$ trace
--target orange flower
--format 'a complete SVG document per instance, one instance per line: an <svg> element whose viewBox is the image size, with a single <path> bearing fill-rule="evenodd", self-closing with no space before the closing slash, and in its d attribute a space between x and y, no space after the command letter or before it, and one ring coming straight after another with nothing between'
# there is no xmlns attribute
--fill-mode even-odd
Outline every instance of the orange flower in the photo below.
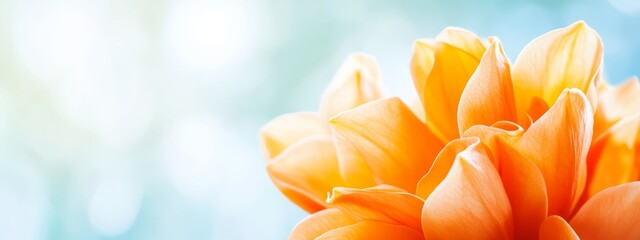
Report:
<svg viewBox="0 0 640 240"><path fill-rule="evenodd" d="M329 119L330 135L325 128L323 143L311 143L308 149L289 147L268 163L268 170L277 186L291 199L313 214L298 224L291 235L291 239L328 238L487 239L579 239L639 239L640 205L640 86L636 78L617 88L608 87L601 78L602 46L598 34L581 21L567 27L549 32L529 43L512 66L506 56L498 39L494 37L484 41L468 31L454 28L445 29L436 39L415 41L411 70L420 101L411 110L397 98L383 98L343 111ZM317 207L308 209L302 200L313 194ZM265 144L277 134L266 131ZM296 163L272 169L277 162ZM317 201L327 192L331 192L326 202Z"/></svg>

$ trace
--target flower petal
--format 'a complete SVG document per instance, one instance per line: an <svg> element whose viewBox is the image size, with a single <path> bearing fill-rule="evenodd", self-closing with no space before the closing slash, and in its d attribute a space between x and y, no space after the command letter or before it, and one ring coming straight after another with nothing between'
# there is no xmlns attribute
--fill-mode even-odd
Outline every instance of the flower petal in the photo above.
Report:
<svg viewBox="0 0 640 240"><path fill-rule="evenodd" d="M457 155L463 152L469 152L469 154L479 153L480 154L485 154L485 148L479 144L479 138L462 138L451 141L447 144L437 156L427 174L424 175L417 184L416 195L423 199L427 199L430 195L448 174Z"/></svg>
<svg viewBox="0 0 640 240"><path fill-rule="evenodd" d="M454 38L445 33L445 37L440 37L444 41L434 40L417 41L414 45L414 55L412 59L411 68L415 86L424 106L427 123L432 130L444 143L459 137L457 125L451 123L456 121L460 97L469 79L477 67L482 55L475 44L461 44L461 42L477 42L481 41L474 35L460 34ZM458 40L461 38L471 38L464 41ZM453 42L444 42L453 39Z"/></svg>
<svg viewBox="0 0 640 240"><path fill-rule="evenodd" d="M355 161L359 159L366 162L375 177L378 184L390 184L401 188L409 192L414 192L417 182L427 171L443 145L411 111L399 98L388 98L375 101L338 115L331 119L330 122L334 129L336 144L339 148L341 169L348 183L350 173L361 171L361 169L353 169L354 165L348 164L345 160ZM348 160L342 156L349 156Z"/></svg>
<svg viewBox="0 0 640 240"><path fill-rule="evenodd" d="M413 55L410 64L410 68L415 88L421 101L424 101L425 88L425 84L428 77L433 67L435 59L434 53L435 51L435 40L431 39L419 39L414 42L413 47Z"/></svg>
<svg viewBox="0 0 640 240"><path fill-rule="evenodd" d="M504 53L502 46L499 40L496 38L487 50L474 73L465 87L460 99L457 115L458 123L458 128L461 134L473 125L485 125L490 126L496 122L503 120L517 122L514 96L510 73L509 61Z"/></svg>
<svg viewBox="0 0 640 240"><path fill-rule="evenodd" d="M501 156L502 168L502 176L504 187L510 201L513 213L515 235L516 239L535 239L538 232L539 223L547 216L548 207L547 192L545 182L542 174L536 165L528 159L507 145L503 145L501 154L508 156ZM503 160L506 158L510 160Z"/></svg>
<svg viewBox="0 0 640 240"><path fill-rule="evenodd" d="M607 188L632 181L638 180L640 176L640 161L637 154L640 147L640 114L635 114L626 118L618 122L606 132L602 134L601 138L595 141L590 149L587 162L588 170L588 186L586 199L594 195L598 192Z"/></svg>
<svg viewBox="0 0 640 240"><path fill-rule="evenodd" d="M416 196L396 187L385 185L380 185L375 187L366 189L344 188L335 188L327 202L358 221L374 221L402 225L410 227L421 233L421 212L424 201Z"/></svg>
<svg viewBox="0 0 640 240"><path fill-rule="evenodd" d="M404 226L372 221L364 221L351 225L335 229L324 234L317 238L315 240L330 239L349 239L353 240L384 239L405 239L409 240L413 239L418 240L423 240L424 238L420 233L408 227Z"/></svg>
<svg viewBox="0 0 640 240"><path fill-rule="evenodd" d="M330 134L330 130L328 126L328 121L320 117L316 113L304 112L286 114L278 117L268 123L261 131L260 136L262 140L262 145L267 156L266 159L270 160L279 154L289 146L309 136L325 134Z"/></svg>
<svg viewBox="0 0 640 240"><path fill-rule="evenodd" d="M432 39L417 39L413 44L413 54L410 65L411 67L411 76L413 79L413 83L420 98L420 101L424 101L425 88L427 80L432 69L435 58L434 54L436 42Z"/></svg>
<svg viewBox="0 0 640 240"><path fill-rule="evenodd" d="M335 187L345 185L340 175L335 148L330 137L326 136L313 136L293 145L267 164L267 171L273 182L283 193L287 197L292 201L308 212L312 213L324 209L327 205L325 201L327 194Z"/></svg>
<svg viewBox="0 0 640 240"><path fill-rule="evenodd" d="M484 145L488 146L497 162L501 165L500 171L505 190L509 199L512 208L514 223L514 233L516 239L537 239L540 223L546 218L548 205L546 187L542 174L535 164L517 151L513 149L513 145L523 135L523 129L513 123L505 122L499 122L492 127L480 125L473 126L462 135L467 136L477 136Z"/></svg>
<svg viewBox="0 0 640 240"><path fill-rule="evenodd" d="M380 74L378 70L378 66L374 58L368 55L362 54L356 54L351 56L346 60L338 71L333 80L324 93L320 106L320 115L328 119L343 111L348 110L370 101L383 97Z"/></svg>
<svg viewBox="0 0 640 240"><path fill-rule="evenodd" d="M425 237L429 239L513 239L513 220L508 198L505 192L499 175L492 163L489 155L465 151L457 155L449 173L446 177L425 201L422 214L422 224Z"/></svg>
<svg viewBox="0 0 640 240"><path fill-rule="evenodd" d="M599 82L603 53L601 40L597 33L583 22L579 21L565 28L558 29L547 33L530 42L522 51L513 66L512 75L518 112L530 112L530 108L535 97L539 98L545 102L547 106L552 106L565 88L577 88L587 95L592 108L595 109L597 101L595 91L595 87ZM535 114L530 114L536 121Z"/></svg>
<svg viewBox="0 0 640 240"><path fill-rule="evenodd" d="M569 216L583 191L586 179L586 159L592 137L593 113L588 101L583 93L576 89L567 89L560 96L555 104L537 121L525 132L516 145L515 149L538 166L545 180L549 203L548 215L558 215L565 218Z"/></svg>
<svg viewBox="0 0 640 240"><path fill-rule="evenodd" d="M464 29L456 27L448 27L441 31L436 38L437 41L444 42L449 44L460 49L462 49L468 52L474 56L482 57L485 51L486 47L482 40L474 33Z"/></svg>
<svg viewBox="0 0 640 240"><path fill-rule="evenodd" d="M338 162L341 176L345 182L345 186L357 188L366 188L378 185L376 178L366 159L366 154L361 151L357 142L352 142L348 136L337 133L334 128L333 133L334 141L336 144L338 158Z"/></svg>
<svg viewBox="0 0 640 240"><path fill-rule="evenodd" d="M335 208L330 208L315 213L309 216L296 225L289 238L292 240L313 239L331 230L356 223L356 221L351 218L346 214Z"/></svg>
<svg viewBox="0 0 640 240"><path fill-rule="evenodd" d="M501 172L501 163L500 158L503 154L503 149L499 146L507 144L511 145L523 135L524 131L520 126L512 122L506 121L500 121L493 124L492 126L478 125L473 126L463 133L461 137L478 137L483 145L487 146L493 155L494 166Z"/></svg>
<svg viewBox="0 0 640 240"><path fill-rule="evenodd" d="M606 130L625 117L638 113L640 106L640 83L637 77L632 77L624 83L617 87L613 87L602 83L598 93L598 107L594 119L594 140L599 138Z"/></svg>
<svg viewBox="0 0 640 240"><path fill-rule="evenodd" d="M540 240L552 239L565 240L577 240L581 239L578 236L568 223L562 218L556 215L545 218L540 227L539 236Z"/></svg>
<svg viewBox="0 0 640 240"><path fill-rule="evenodd" d="M640 239L640 229L637 224L640 223L640 198L640 182L632 182L609 188L597 194L587 201L577 213L570 222L571 225L577 234L584 240L595 239Z"/></svg>

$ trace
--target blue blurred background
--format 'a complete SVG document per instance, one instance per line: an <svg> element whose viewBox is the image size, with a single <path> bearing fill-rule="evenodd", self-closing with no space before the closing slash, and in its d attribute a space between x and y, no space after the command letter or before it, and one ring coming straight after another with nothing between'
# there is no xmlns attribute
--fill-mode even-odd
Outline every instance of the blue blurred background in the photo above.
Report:
<svg viewBox="0 0 640 240"><path fill-rule="evenodd" d="M307 1L282 0L194 1L116 0L76 1L0 0L0 239L285 239L294 224L306 215L278 192L266 175L256 133L267 121L282 113L316 110L322 92L345 57L352 52L367 52L377 57L388 94L410 99L415 97L408 68L413 39L433 37L446 26L459 26L475 32L482 37L499 36L512 62L526 42L545 32L582 19L601 34L605 48L605 74L610 82L616 83L640 72L640 0L565 1L547 0L534 2L505 0L481 1L450 0L446 1Z"/></svg>

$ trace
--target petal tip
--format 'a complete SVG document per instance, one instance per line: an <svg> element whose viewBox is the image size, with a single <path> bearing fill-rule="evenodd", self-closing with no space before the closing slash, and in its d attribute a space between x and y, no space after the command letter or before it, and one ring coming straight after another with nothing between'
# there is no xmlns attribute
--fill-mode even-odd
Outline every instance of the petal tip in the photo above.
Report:
<svg viewBox="0 0 640 240"><path fill-rule="evenodd" d="M450 26L445 28L437 35L436 39L441 40L445 39L448 37L446 36L455 35L461 35L472 36L477 38L477 35L471 31L468 30L460 27Z"/></svg>
<svg viewBox="0 0 640 240"><path fill-rule="evenodd" d="M574 33L585 33L589 35L587 36L597 37L599 43L600 41L600 37L598 33L585 22L583 20L579 20L564 28L570 31L567 32ZM601 44L602 43L598 44L601 45Z"/></svg>
<svg viewBox="0 0 640 240"><path fill-rule="evenodd" d="M501 41L496 37L490 37L490 42L491 44L487 50L487 52L491 52L489 50L499 59L502 61L504 61L508 62L508 57L507 59L506 54L504 51Z"/></svg>
<svg viewBox="0 0 640 240"><path fill-rule="evenodd" d="M415 39L412 46L412 52L413 50L414 54L417 52L422 52L426 51L428 52L430 50L424 50L427 49L431 49L432 52L435 44L433 41L433 39Z"/></svg>
<svg viewBox="0 0 640 240"><path fill-rule="evenodd" d="M336 202L335 201L343 195L343 190L345 190L345 188L343 187L335 187L330 191L332 192L327 192L327 196L326 203L332 204Z"/></svg>
<svg viewBox="0 0 640 240"><path fill-rule="evenodd" d="M581 28L587 28L589 27L584 20L579 20L570 25L572 26L572 27L580 29Z"/></svg>
<svg viewBox="0 0 640 240"><path fill-rule="evenodd" d="M585 107L583 108L588 108L588 113L592 115L593 113L593 109L589 103L589 99L588 98L584 93L584 92L579 89L575 88L566 88L568 89L564 89L560 96L559 95L558 100L563 99L566 103L575 104L580 104L578 105Z"/></svg>
<svg viewBox="0 0 640 240"><path fill-rule="evenodd" d="M341 122L341 115L344 113L340 113L336 115L330 118L329 117L328 123L332 126L330 127L335 128L339 126Z"/></svg>

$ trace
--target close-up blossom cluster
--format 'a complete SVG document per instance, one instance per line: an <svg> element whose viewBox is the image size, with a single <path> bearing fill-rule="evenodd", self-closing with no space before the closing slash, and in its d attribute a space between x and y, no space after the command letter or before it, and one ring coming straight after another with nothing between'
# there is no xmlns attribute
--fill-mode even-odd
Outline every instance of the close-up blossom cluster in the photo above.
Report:
<svg viewBox="0 0 640 240"><path fill-rule="evenodd" d="M434 38L416 40L412 46L413 56L406 61L418 96L408 101L385 93L375 57L364 54L353 54L346 59L325 91L317 110L284 114L267 123L259 133L269 177L282 194L309 214L292 229L290 239L640 239L640 84L637 77L632 77L617 86L609 85L603 73L603 44L597 32L581 20L566 27L552 30L532 40L521 51L514 61L509 60L498 37L482 38L467 30L450 27L443 30Z"/></svg>

